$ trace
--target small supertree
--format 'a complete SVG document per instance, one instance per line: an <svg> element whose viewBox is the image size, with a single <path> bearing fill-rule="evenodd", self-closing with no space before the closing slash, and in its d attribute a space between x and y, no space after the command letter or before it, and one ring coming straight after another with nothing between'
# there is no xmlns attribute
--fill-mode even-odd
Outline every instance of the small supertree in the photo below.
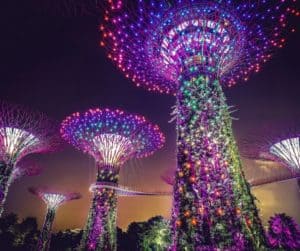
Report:
<svg viewBox="0 0 300 251"><path fill-rule="evenodd" d="M271 217L269 221L268 234L268 241L271 248L283 250L299 250L300 248L300 227L295 221L293 218L282 213L283 214L276 214L272 217Z"/></svg>
<svg viewBox="0 0 300 251"><path fill-rule="evenodd" d="M94 157L97 164L97 175L96 182L93 187L94 196L87 223L81 245L81 250L96 250L111 251L116 250L116 214L117 194L114 187L117 186L119 171L122 165L128 160L134 158L142 158L150 155L163 146L165 139L158 126L150 123L142 116L129 114L121 110L99 109L91 109L84 113L75 113L64 120L61 127L61 134L63 138L78 149ZM103 183L110 183L112 187L108 188L103 187Z"/></svg>
<svg viewBox="0 0 300 251"><path fill-rule="evenodd" d="M47 206L47 212L41 233L38 241L37 248L38 251L48 251L50 247L51 236L52 224L53 224L56 212L59 206L68 201L72 200L76 200L81 198L81 195L78 193L63 193L50 190L49 189L45 187L41 187L35 188L36 187L31 187L28 191L37 196L45 202Z"/></svg>
<svg viewBox="0 0 300 251"><path fill-rule="evenodd" d="M4 209L4 205L7 195L9 187L15 176L20 176L20 172L26 171L22 168L18 168L19 162L26 156L33 153L40 153L54 150L59 145L59 138L56 124L51 121L44 115L38 112L34 112L17 105L12 105L2 101L0 101L0 217Z"/></svg>

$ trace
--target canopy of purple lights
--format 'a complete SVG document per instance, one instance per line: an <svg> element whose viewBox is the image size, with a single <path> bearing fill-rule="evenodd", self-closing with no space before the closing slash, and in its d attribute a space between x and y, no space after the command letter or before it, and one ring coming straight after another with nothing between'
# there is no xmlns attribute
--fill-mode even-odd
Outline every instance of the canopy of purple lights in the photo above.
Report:
<svg viewBox="0 0 300 251"><path fill-rule="evenodd" d="M265 244L263 230L249 185L245 179L232 131L230 113L222 87L235 85L238 81L247 81L251 73L258 72L263 64L270 59L274 50L285 45L285 34L294 31L287 21L289 15L300 15L293 6L296 1L290 0L236 1L226 0L164 0L158 1L102 0L104 12L100 27L102 38L100 45L106 49L108 57L113 60L119 69L138 86L143 86L149 90L175 95L177 99L175 113L177 121L177 170L175 174L174 194L172 220L173 250L194 250L208 246L209 248L262 249Z"/></svg>
<svg viewBox="0 0 300 251"><path fill-rule="evenodd" d="M116 250L116 211L117 195L126 191L118 186L118 177L121 166L129 159L146 157L152 154L163 146L165 139L158 126L148 122L145 117L131 114L125 112L120 110L100 109L91 109L84 113L75 113L64 120L61 127L61 134L63 138L78 149L94 157L97 164L98 172L96 182L91 188L94 193L94 198L81 244L81 248L85 250Z"/></svg>

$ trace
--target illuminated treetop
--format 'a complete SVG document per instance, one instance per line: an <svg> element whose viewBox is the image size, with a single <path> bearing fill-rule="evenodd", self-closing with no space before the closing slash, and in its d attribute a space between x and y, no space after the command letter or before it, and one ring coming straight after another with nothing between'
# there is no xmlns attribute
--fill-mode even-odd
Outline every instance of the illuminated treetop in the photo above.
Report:
<svg viewBox="0 0 300 251"><path fill-rule="evenodd" d="M286 166L295 174L300 174L300 131L299 124L295 124L288 129L278 129L283 126L278 125L279 128L273 128L267 127L263 128L263 132L248 138L244 143L242 150L245 157L252 158L256 158L270 160L278 162Z"/></svg>
<svg viewBox="0 0 300 251"><path fill-rule="evenodd" d="M56 209L62 204L65 202L72 200L76 200L81 198L81 195L78 193L64 193L52 191L45 187L40 187L36 188L33 187L29 188L29 192L30 192L35 195L42 199L47 205L48 207L52 209Z"/></svg>
<svg viewBox="0 0 300 251"><path fill-rule="evenodd" d="M259 71L263 63L270 59L275 49L284 47L286 33L295 31L288 24L287 19L289 15L300 15L293 7L296 1L292 0L237 1L227 0L170 0L154 1L110 0L104 1L104 18L100 28L103 38L100 44L107 49L108 57L112 59L123 73L137 84L152 90L167 93L176 93L179 79L182 73L187 69L212 73L222 80L223 85L231 86L240 80L246 81L251 73Z"/></svg>
<svg viewBox="0 0 300 251"><path fill-rule="evenodd" d="M272 154L278 158L283 162L294 172L299 172L300 174L300 135L299 133L298 137L284 139L272 145L269 150L271 154Z"/></svg>
<svg viewBox="0 0 300 251"><path fill-rule="evenodd" d="M52 150L59 145L59 139L56 125L43 114L38 112L33 112L17 105L12 105L2 101L0 104L0 160L1 160L7 163L16 163L25 156L29 154L48 151Z"/></svg>
<svg viewBox="0 0 300 251"><path fill-rule="evenodd" d="M120 110L100 109L91 109L84 113L75 113L64 120L61 127L61 134L63 138L78 149L93 156L96 160L98 162L106 165L119 166L131 157L141 158L150 155L155 151L163 146L165 140L164 136L157 125L153 125L146 120L144 116L132 115Z"/></svg>

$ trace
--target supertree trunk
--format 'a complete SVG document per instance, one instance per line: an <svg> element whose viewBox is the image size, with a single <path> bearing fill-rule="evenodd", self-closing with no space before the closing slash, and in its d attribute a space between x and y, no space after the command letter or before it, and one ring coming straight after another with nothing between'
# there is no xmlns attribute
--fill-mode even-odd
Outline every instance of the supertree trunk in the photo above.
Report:
<svg viewBox="0 0 300 251"><path fill-rule="evenodd" d="M8 189L12 181L12 173L13 169L12 166L3 162L0 162L0 217L1 217L4 210L4 205L7 197Z"/></svg>
<svg viewBox="0 0 300 251"><path fill-rule="evenodd" d="M38 243L37 250L40 251L48 251L50 248L51 235L51 231L55 215L57 209L50 207L47 208L47 213L46 215L44 224L39 238Z"/></svg>
<svg viewBox="0 0 300 251"><path fill-rule="evenodd" d="M81 243L80 250L92 250L111 251L115 251L117 248L116 240L117 236L116 229L116 220L117 198L115 190L109 188L97 187L97 183L109 183L112 185L116 185L118 181L118 169L111 167L105 167L103 168L99 168L96 185L94 191L94 195L91 209L90 210L86 227Z"/></svg>
<svg viewBox="0 0 300 251"><path fill-rule="evenodd" d="M245 179L235 141L232 133L231 120L225 97L220 84L214 74L197 74L189 71L186 75L182 74L180 80L181 84L177 96L177 126L178 140L177 167L174 190L172 223L173 239L172 250L200 250L204 247L215 247L223 249L238 248L237 250L248 250L260 248L264 246L263 230L249 185Z"/></svg>

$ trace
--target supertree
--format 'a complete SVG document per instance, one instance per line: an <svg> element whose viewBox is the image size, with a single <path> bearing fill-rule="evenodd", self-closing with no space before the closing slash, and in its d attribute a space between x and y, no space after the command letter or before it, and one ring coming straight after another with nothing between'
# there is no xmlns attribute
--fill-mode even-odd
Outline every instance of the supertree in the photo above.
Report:
<svg viewBox="0 0 300 251"><path fill-rule="evenodd" d="M230 113L222 87L235 85L240 80L248 80L250 74L259 71L262 64L269 60L274 49L283 47L285 43L284 31L293 31L287 24L288 15L300 15L293 7L294 1L286 0L264 1L198 0L172 0L150 1L108 0L103 2L104 14L100 29L102 38L100 45L106 48L108 57L114 61L119 69L138 86L145 86L148 90L175 95L177 100L175 112L177 121L177 167L174 191L172 224L173 250L194 250L198 247L214 245L223 249L232 245L235 236L243 235L249 247L261 248L265 242L262 225L249 186L244 177L236 144L232 132Z"/></svg>
<svg viewBox="0 0 300 251"><path fill-rule="evenodd" d="M17 177L23 176L26 172L26 166L20 162L24 157L30 154L51 151L57 148L59 144L59 136L57 132L57 126L43 114L38 112L34 112L17 105L12 105L2 101L0 101L0 217L2 214L9 187L13 180Z"/></svg>
<svg viewBox="0 0 300 251"><path fill-rule="evenodd" d="M81 198L81 195L78 193L64 193L53 191L48 188L44 187L31 187L28 191L37 196L45 202L47 206L47 212L41 233L38 241L37 248L38 251L42 250L45 251L49 250L50 247L51 235L52 226L54 221L55 215L58 208L60 206L64 203L71 200L76 200Z"/></svg>
<svg viewBox="0 0 300 251"><path fill-rule="evenodd" d="M121 166L128 160L134 158L142 158L150 155L163 146L165 139L158 126L150 123L142 116L129 114L121 110L99 109L91 109L84 113L75 113L64 120L61 127L61 134L63 138L78 149L94 157L97 164L97 174L96 183L91 187L94 194L92 204L88 218L86 229L84 233L81 245L81 250L101 250L109 251L116 250L116 213L117 193L114 187L118 186L118 177ZM103 183L110 184L110 187L103 187Z"/></svg>

